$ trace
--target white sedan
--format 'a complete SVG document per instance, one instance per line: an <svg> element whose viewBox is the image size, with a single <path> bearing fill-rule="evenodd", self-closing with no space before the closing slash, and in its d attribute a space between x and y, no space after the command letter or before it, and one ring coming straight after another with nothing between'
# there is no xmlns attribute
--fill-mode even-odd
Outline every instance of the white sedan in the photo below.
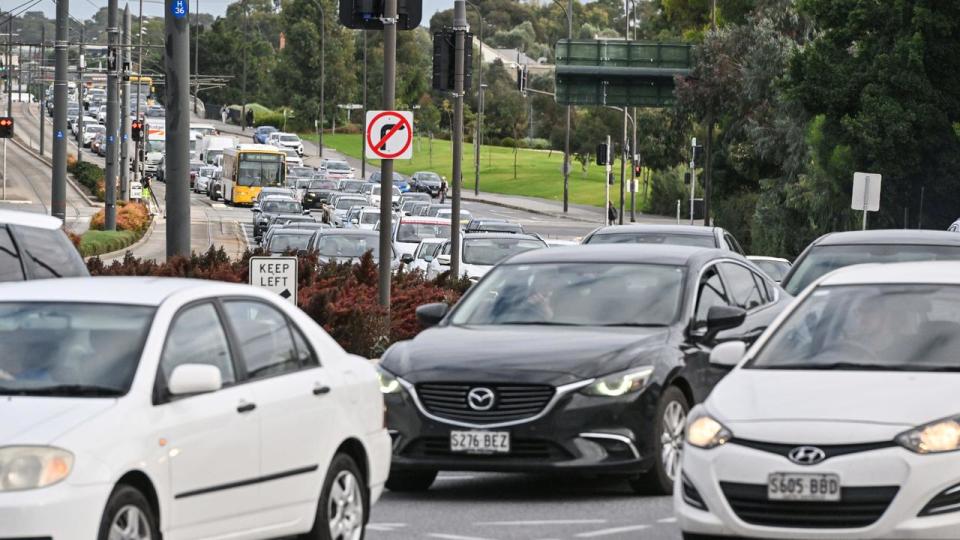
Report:
<svg viewBox="0 0 960 540"><path fill-rule="evenodd" d="M383 427L383 402L374 368L363 359L347 354L309 317L277 295L247 286L196 280L152 278L84 278L0 286L0 512L0 538L55 538L59 540L121 539L270 538L305 534L308 539L361 539L371 504L379 498L389 469L390 439Z"/></svg>
<svg viewBox="0 0 960 540"><path fill-rule="evenodd" d="M931 262L847 267L826 276L810 287L781 315L745 355L743 342L729 342L714 347L710 362L719 366L737 366L689 416L681 475L677 476L674 505L685 540L721 536L794 539L956 539L960 530L960 400L960 262Z"/></svg>

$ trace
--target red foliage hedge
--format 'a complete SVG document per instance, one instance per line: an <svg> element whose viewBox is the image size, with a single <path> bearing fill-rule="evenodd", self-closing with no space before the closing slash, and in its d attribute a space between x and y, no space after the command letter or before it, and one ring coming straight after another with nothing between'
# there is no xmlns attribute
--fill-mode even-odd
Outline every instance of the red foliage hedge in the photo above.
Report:
<svg viewBox="0 0 960 540"><path fill-rule="evenodd" d="M414 316L416 307L427 303L444 301L453 304L470 286L469 280L450 280L446 274L434 281L426 280L420 272L394 274L392 279L390 324L388 329L386 314L378 302L377 267L369 253L356 265L330 263L319 265L314 254L299 256L299 282L298 305L319 324L348 352L369 357L377 357L393 342L412 338L423 329ZM96 257L87 262L90 273L95 276L149 276L195 278L240 283L247 283L249 258L262 252L246 252L239 260L232 260L223 250L211 248L207 252L186 257L174 257L163 263L136 258L128 252L123 260L107 265Z"/></svg>
<svg viewBox="0 0 960 540"><path fill-rule="evenodd" d="M144 204L135 202L118 202L116 216L116 226L117 230L143 232L148 226L150 222L150 218L149 211ZM91 219L90 228L96 230L103 230L105 222L105 210L101 208Z"/></svg>

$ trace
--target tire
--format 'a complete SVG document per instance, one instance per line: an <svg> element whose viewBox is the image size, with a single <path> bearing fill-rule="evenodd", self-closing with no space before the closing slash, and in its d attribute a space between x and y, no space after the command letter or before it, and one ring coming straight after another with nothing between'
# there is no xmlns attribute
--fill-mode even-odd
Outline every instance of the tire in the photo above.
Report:
<svg viewBox="0 0 960 540"><path fill-rule="evenodd" d="M639 477L630 480L631 486L638 494L652 494L669 495L673 494L674 477L679 471L682 448L685 432L684 427L690 406L682 391L673 385L663 391L658 404L655 420L654 442L656 450L655 464L650 470Z"/></svg>
<svg viewBox="0 0 960 540"><path fill-rule="evenodd" d="M386 488L392 491L403 492L419 492L428 490L436 479L438 471L417 471L397 472L391 471L386 482Z"/></svg>
<svg viewBox="0 0 960 540"><path fill-rule="evenodd" d="M119 484L111 494L106 505L98 533L98 540L109 540L111 529L115 526L133 534L129 537L141 539L160 540L160 535L157 520L145 496L137 489L129 485Z"/></svg>
<svg viewBox="0 0 960 540"><path fill-rule="evenodd" d="M369 494L366 482L357 465L351 457L342 453L335 456L326 475L317 508L313 529L302 540L362 540L365 535L365 526L369 516ZM335 532L333 522L339 516L337 523L347 526L339 532ZM345 480L352 477L352 485ZM343 499L339 496L343 492ZM353 493L344 493L345 490Z"/></svg>

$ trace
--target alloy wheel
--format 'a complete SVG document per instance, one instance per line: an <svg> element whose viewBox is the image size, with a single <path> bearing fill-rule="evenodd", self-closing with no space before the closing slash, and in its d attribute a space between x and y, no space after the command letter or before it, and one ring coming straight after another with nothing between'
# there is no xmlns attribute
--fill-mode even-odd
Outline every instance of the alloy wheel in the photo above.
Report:
<svg viewBox="0 0 960 540"><path fill-rule="evenodd" d="M661 461L664 471L671 481L675 479L680 463L686 419L686 413L681 403L672 400L664 410L662 420L661 439Z"/></svg>
<svg viewBox="0 0 960 540"><path fill-rule="evenodd" d="M136 506L132 505L125 505L115 515L111 524L109 535L109 540L151 540L151 529L147 520L147 516Z"/></svg>
<svg viewBox="0 0 960 540"><path fill-rule="evenodd" d="M328 502L328 512L330 536L332 540L359 540L363 534L364 510L360 483L354 474L348 470L342 470L337 475L332 485Z"/></svg>

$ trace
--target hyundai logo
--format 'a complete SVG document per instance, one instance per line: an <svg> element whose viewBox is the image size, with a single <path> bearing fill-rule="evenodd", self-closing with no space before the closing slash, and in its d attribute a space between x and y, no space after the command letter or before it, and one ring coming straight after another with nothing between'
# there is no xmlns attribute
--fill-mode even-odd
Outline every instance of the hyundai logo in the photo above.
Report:
<svg viewBox="0 0 960 540"><path fill-rule="evenodd" d="M488 411L495 405L495 395L492 389L481 387L477 387L470 390L467 395L467 403L470 408L477 411Z"/></svg>
<svg viewBox="0 0 960 540"><path fill-rule="evenodd" d="M827 458L826 454L822 449L812 446L800 446L792 449L788 454L788 458L793 462L800 465L814 465L823 461Z"/></svg>

